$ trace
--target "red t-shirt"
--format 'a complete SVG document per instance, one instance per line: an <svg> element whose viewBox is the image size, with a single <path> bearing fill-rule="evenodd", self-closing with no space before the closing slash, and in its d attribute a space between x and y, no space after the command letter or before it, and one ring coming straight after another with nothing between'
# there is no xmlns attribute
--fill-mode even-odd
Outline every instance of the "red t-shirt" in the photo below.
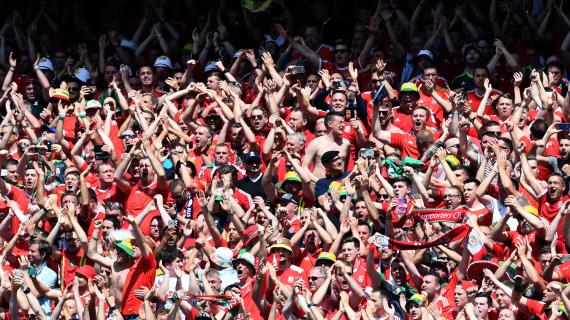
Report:
<svg viewBox="0 0 570 320"><path fill-rule="evenodd" d="M408 156L412 158L419 159L421 156L418 150L415 136L409 135L410 134L391 133L391 138L390 145L399 148L402 159Z"/></svg>
<svg viewBox="0 0 570 320"><path fill-rule="evenodd" d="M560 198L558 201L554 202L548 199L548 194L546 193L539 198L539 206L538 210L539 212L539 216L545 218L548 222L552 222L556 215L560 209L570 198L570 197L566 195Z"/></svg>
<svg viewBox="0 0 570 320"><path fill-rule="evenodd" d="M140 306L143 301L134 296L134 290L140 289L143 286L150 288L154 285L157 265L154 257L151 251L147 257L142 256L131 268L125 280L123 288L121 313L123 316L134 315L138 315Z"/></svg>

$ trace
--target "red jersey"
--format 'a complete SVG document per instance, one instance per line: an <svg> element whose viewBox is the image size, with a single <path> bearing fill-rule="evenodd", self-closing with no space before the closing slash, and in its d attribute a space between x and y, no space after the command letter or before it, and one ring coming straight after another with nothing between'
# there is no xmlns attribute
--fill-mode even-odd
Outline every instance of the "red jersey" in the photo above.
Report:
<svg viewBox="0 0 570 320"><path fill-rule="evenodd" d="M482 100L484 95L479 96L476 92L476 89L467 92L467 104L469 104L473 112L477 112L477 111ZM495 115L496 113L494 109L491 104L498 97L504 93L494 88L491 92L487 101L484 114L489 115Z"/></svg>
<svg viewBox="0 0 570 320"><path fill-rule="evenodd" d="M402 159L408 156L415 159L419 159L421 156L418 150L415 136L409 135L410 134L391 133L391 138L390 145L391 145L399 149L400 153Z"/></svg>
<svg viewBox="0 0 570 320"><path fill-rule="evenodd" d="M140 307L143 301L134 296L134 290L140 289L143 285L148 288L152 288L155 279L157 264L152 252L146 257L142 256L130 269L125 280L123 288L121 313L123 316L136 315L138 316Z"/></svg>
<svg viewBox="0 0 570 320"><path fill-rule="evenodd" d="M295 283L300 279L304 280L305 284L309 283L308 282L307 276L303 269L295 265L291 264L289 268L282 270L277 271L277 275L280 281L285 284L291 286L289 287L294 287Z"/></svg>
<svg viewBox="0 0 570 320"><path fill-rule="evenodd" d="M565 195L558 200L554 201L548 199L548 194L546 193L539 197L539 207L538 209L539 213L539 217L545 218L548 222L552 222L556 215L560 209L570 198L568 195Z"/></svg>

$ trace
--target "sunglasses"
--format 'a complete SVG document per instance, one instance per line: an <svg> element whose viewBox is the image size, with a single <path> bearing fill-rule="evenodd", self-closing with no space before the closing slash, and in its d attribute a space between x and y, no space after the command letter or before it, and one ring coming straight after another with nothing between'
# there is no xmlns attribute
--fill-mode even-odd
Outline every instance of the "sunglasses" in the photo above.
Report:
<svg viewBox="0 0 570 320"><path fill-rule="evenodd" d="M316 281L322 277L308 277L308 281Z"/></svg>
<svg viewBox="0 0 570 320"><path fill-rule="evenodd" d="M251 118L255 120L259 120L263 119L264 116L262 115L252 115Z"/></svg>
<svg viewBox="0 0 570 320"><path fill-rule="evenodd" d="M378 194L377 197L381 199L388 199L391 197L387 194Z"/></svg>

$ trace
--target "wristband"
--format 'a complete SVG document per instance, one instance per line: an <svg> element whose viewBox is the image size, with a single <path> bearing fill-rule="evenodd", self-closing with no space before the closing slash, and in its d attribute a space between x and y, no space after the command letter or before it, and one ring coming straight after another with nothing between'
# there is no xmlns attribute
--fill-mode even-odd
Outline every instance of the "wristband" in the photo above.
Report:
<svg viewBox="0 0 570 320"><path fill-rule="evenodd" d="M27 287L23 289L22 292L27 295L28 294L32 291L31 290L29 287Z"/></svg>
<svg viewBox="0 0 570 320"><path fill-rule="evenodd" d="M314 306L316 306L314 304L310 303L308 303L307 306L309 309Z"/></svg>
<svg viewBox="0 0 570 320"><path fill-rule="evenodd" d="M66 115L66 113L62 113L64 112L60 113L59 112L58 116L60 120L64 120Z"/></svg>
<svg viewBox="0 0 570 320"><path fill-rule="evenodd" d="M79 117L83 119L86 118L86 112L80 112L79 115Z"/></svg>

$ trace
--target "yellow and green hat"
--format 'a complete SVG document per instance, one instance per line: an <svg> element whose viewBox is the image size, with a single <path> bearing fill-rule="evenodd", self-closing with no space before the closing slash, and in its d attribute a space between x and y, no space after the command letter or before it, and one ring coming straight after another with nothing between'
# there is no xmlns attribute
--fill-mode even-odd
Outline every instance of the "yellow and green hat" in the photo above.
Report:
<svg viewBox="0 0 570 320"><path fill-rule="evenodd" d="M126 240L116 242L115 245L116 247L121 249L125 252L130 256L133 256L134 254L134 239L124 239Z"/></svg>

